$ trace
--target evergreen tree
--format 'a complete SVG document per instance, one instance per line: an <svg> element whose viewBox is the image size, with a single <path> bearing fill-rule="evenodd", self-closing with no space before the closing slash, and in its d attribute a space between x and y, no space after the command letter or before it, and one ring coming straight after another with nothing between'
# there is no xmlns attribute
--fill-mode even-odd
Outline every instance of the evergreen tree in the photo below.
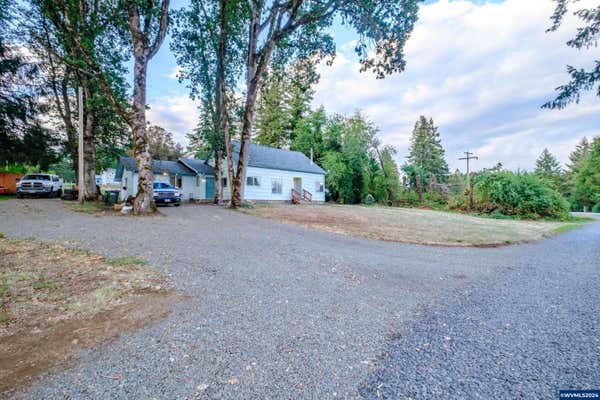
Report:
<svg viewBox="0 0 600 400"><path fill-rule="evenodd" d="M256 142L260 144L280 148L289 148L294 141L296 125L310 112L310 106L314 93L313 85L319 80L316 71L316 65L313 61L303 60L290 65L287 69L277 68L273 69L261 88L260 94L257 102L256 119Z"/></svg>
<svg viewBox="0 0 600 400"><path fill-rule="evenodd" d="M328 119L324 108L320 106L320 108L312 112L307 116L299 121L294 130L294 139L291 146L291 150L299 151L307 155L310 156L312 149L313 158L318 161L322 156L324 149L323 137L324 131L327 127L328 123Z"/></svg>
<svg viewBox="0 0 600 400"><path fill-rule="evenodd" d="M588 155L585 160L581 163L581 167L577 173L573 192L573 196L576 202L581 206L591 208L597 211L600 207L600 137L594 139Z"/></svg>
<svg viewBox="0 0 600 400"><path fill-rule="evenodd" d="M591 145L585 136L577 145L573 152L569 155L569 159L570 163L567 166L567 170L569 173L576 174L587 157L591 149Z"/></svg>
<svg viewBox="0 0 600 400"><path fill-rule="evenodd" d="M539 176L548 180L556 184L560 178L561 173L561 169L559 161L557 160L555 156L551 154L547 148L544 149L536 161L535 173Z"/></svg>
<svg viewBox="0 0 600 400"><path fill-rule="evenodd" d="M439 132L432 119L428 120L422 115L416 123L412 133L411 144L409 151L408 161L410 168L419 171L428 179L431 175L435 175L438 182L442 182L446 180L449 172L448 166L444 157L445 153L443 146L442 148Z"/></svg>
<svg viewBox="0 0 600 400"><path fill-rule="evenodd" d="M573 151L569 156L569 163L565 166L567 166L564 176L562 187L562 194L570 201L572 209L581 209L582 205L577 202L573 195L577 175L588 155L591 149L591 145L585 136L577 145Z"/></svg>

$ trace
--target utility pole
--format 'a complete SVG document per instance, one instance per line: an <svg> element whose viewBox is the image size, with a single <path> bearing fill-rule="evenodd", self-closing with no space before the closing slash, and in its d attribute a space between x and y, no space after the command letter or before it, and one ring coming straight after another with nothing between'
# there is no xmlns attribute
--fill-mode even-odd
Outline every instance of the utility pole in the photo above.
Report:
<svg viewBox="0 0 600 400"><path fill-rule="evenodd" d="M470 160L478 160L478 157L474 155L474 153L467 151L465 153L464 151L465 157L459 158L459 160L466 160L467 167L466 170L467 177L468 197L468 210L470 211L472 207L473 203L473 193L470 174Z"/></svg>
<svg viewBox="0 0 600 400"><path fill-rule="evenodd" d="M78 89L78 116L79 120L78 129L78 201L83 204L84 198L84 193L85 189L84 180L84 172L83 137L84 126L83 105L83 88L80 86Z"/></svg>

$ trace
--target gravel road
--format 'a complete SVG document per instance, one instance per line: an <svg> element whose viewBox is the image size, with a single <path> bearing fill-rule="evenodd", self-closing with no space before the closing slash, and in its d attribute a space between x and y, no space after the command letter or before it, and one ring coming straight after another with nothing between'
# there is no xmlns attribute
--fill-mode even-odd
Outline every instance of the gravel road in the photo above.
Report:
<svg viewBox="0 0 600 400"><path fill-rule="evenodd" d="M12 398L77 399L324 399L386 396L390 398L431 398L431 394L450 393L443 398L490 398L489 393L499 393L498 398L519 398L512 393L555 393L559 387L585 387L599 381L598 315L599 254L600 223L539 243L492 249L422 247L346 237L280 224L211 206L187 206L163 209L164 217L139 218L98 216L73 212L58 200L1 201L0 206L0 231L12 236L30 237L96 250L108 256L143 256L167 275L171 284L189 297L177 305L170 316L144 330L127 334L98 348L82 351L69 367L45 375L30 386L12 394ZM426 350L415 352L416 344Z"/></svg>

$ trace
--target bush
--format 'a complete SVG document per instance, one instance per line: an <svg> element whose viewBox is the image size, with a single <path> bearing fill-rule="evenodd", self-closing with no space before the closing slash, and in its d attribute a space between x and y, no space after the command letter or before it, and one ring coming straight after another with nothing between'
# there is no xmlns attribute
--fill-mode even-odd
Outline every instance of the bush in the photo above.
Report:
<svg viewBox="0 0 600 400"><path fill-rule="evenodd" d="M428 206L434 209L440 209L445 208L448 202L448 198L442 193L438 191L434 191L430 192L426 192L424 195L424 203Z"/></svg>
<svg viewBox="0 0 600 400"><path fill-rule="evenodd" d="M600 202L598 202L592 209L591 211L595 213L600 213Z"/></svg>
<svg viewBox="0 0 600 400"><path fill-rule="evenodd" d="M492 213L536 219L541 218L564 218L568 215L569 203L554 189L546 182L533 174L517 174L506 171L483 172L474 179L474 202L473 206L476 211L488 214Z"/></svg>
<svg viewBox="0 0 600 400"><path fill-rule="evenodd" d="M398 198L394 205L402 206L407 207L417 207L419 204L418 192L408 189L402 189L399 193Z"/></svg>

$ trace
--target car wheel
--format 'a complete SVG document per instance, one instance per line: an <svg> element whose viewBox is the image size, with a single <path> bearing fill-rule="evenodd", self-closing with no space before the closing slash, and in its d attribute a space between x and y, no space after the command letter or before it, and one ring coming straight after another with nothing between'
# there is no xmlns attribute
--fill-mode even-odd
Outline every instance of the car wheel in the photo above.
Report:
<svg viewBox="0 0 600 400"><path fill-rule="evenodd" d="M17 194L17 198L19 199L23 199L24 196L21 194Z"/></svg>
<svg viewBox="0 0 600 400"><path fill-rule="evenodd" d="M60 197L58 198L62 197L62 188L59 188L56 193L57 197Z"/></svg>
<svg viewBox="0 0 600 400"><path fill-rule="evenodd" d="M180 203L178 203L174 204L175 207L179 207L180 205Z"/></svg>

